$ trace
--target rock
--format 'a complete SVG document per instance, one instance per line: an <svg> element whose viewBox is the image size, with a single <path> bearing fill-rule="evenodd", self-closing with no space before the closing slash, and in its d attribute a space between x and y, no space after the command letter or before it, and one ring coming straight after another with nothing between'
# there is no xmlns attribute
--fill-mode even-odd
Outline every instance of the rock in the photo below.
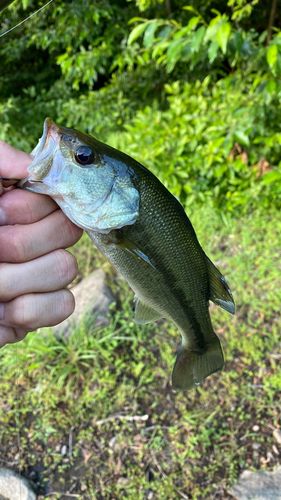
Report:
<svg viewBox="0 0 281 500"><path fill-rule="evenodd" d="M117 487L121 488L125 488L128 487L131 481L129 478L125 477L119 477L117 483Z"/></svg>
<svg viewBox="0 0 281 500"><path fill-rule="evenodd" d="M273 444L272 447L272 449L277 456L279 456L279 452L275 444Z"/></svg>
<svg viewBox="0 0 281 500"><path fill-rule="evenodd" d="M5 468L0 468L0 500L36 500L37 496L34 491L35 488L32 483L12 470Z"/></svg>
<svg viewBox="0 0 281 500"><path fill-rule="evenodd" d="M261 428L257 425L254 425L252 428L252 429L254 432L258 432L260 429Z"/></svg>
<svg viewBox="0 0 281 500"><path fill-rule="evenodd" d="M74 286L71 290L75 298L76 305L75 310L72 316L54 327L54 334L57 338L62 335L67 340L72 331L80 322L83 316L86 320L89 328L98 325L107 326L110 320L107 316L110 310L109 306L116 300L109 287L104 283L106 275L102 269L98 269L81 281L78 285Z"/></svg>
<svg viewBox="0 0 281 500"><path fill-rule="evenodd" d="M237 484L233 486L229 492L232 495L238 500L281 500L281 467L279 467L272 473L262 471L254 472L246 470L242 473Z"/></svg>
<svg viewBox="0 0 281 500"><path fill-rule="evenodd" d="M278 444L281 444L281 430L279 429L274 429L273 434L273 436L276 440Z"/></svg>
<svg viewBox="0 0 281 500"><path fill-rule="evenodd" d="M67 446L65 445L64 444L61 448L61 453L63 456L67 454Z"/></svg>
<svg viewBox="0 0 281 500"><path fill-rule="evenodd" d="M116 436L115 436L111 438L109 442L109 447L114 450L115 446L116 446L117 438Z"/></svg>

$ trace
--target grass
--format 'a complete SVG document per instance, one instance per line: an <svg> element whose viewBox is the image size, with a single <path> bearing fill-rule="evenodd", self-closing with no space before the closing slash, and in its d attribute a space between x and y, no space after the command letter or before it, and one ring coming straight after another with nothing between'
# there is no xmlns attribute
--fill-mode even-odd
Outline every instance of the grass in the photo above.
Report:
<svg viewBox="0 0 281 500"><path fill-rule="evenodd" d="M108 327L89 330L85 321L72 333L68 343L55 339L51 330L44 329L30 334L22 343L4 347L0 353L0 436L1 464L20 469L25 476L33 478L42 498L69 500L67 492L82 500L145 499L230 499L227 490L245 468L270 470L280 462L281 450L272 435L273 428L281 426L280 411L281 370L280 365L281 318L280 313L281 291L281 220L278 212L256 213L239 220L229 216L221 217L208 208L198 208L191 217L203 248L224 274L233 292L237 311L234 318L218 307L211 306L212 321L223 345L226 363L222 373L211 376L195 390L175 395L171 388L171 374L176 352L180 342L180 335L171 323L163 320L146 326L137 326L133 320L132 305L133 295L124 281L97 252L86 236L73 248L80 265L79 280L94 268L103 267L117 301ZM20 432L20 451L18 444L18 432Z"/></svg>

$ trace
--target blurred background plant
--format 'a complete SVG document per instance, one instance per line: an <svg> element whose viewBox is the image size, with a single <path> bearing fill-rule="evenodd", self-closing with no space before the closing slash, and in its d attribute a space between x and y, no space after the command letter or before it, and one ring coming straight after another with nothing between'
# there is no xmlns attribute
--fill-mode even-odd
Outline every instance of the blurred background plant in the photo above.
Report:
<svg viewBox="0 0 281 500"><path fill-rule="evenodd" d="M22 149L31 150L41 134L43 119L49 115L57 122L86 131L136 157L152 170L186 206L209 201L216 207L241 212L259 206L280 205L280 157L281 131L280 127L281 53L280 15L275 1L265 2L240 0L206 1L195 0L186 6L186 0L160 0L71 1L56 0L21 26L1 38L0 53L0 137ZM35 0L18 0L1 14L1 34L43 5Z"/></svg>

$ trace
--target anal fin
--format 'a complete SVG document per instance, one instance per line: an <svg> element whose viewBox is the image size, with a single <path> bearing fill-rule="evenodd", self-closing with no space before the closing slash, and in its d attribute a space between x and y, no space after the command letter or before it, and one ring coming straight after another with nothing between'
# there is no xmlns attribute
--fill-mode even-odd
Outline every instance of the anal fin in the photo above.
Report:
<svg viewBox="0 0 281 500"><path fill-rule="evenodd" d="M136 323L141 324L146 324L157 320L164 317L151 307L137 298L136 302L135 313L135 319Z"/></svg>
<svg viewBox="0 0 281 500"><path fill-rule="evenodd" d="M220 272L208 257L205 254L207 265L210 287L210 294L209 299L217 305L221 307L226 310L232 314L236 313L235 312L235 306L232 294L228 285L225 279Z"/></svg>

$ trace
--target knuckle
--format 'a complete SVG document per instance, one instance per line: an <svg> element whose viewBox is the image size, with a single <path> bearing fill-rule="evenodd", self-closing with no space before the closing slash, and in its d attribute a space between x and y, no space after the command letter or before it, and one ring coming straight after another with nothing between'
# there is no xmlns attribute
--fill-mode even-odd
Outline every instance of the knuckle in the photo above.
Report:
<svg viewBox="0 0 281 500"><path fill-rule="evenodd" d="M23 295L14 300L13 315L13 321L17 326L22 327L28 328L36 322L36 318L37 308L35 302L32 307L31 297L27 295Z"/></svg>
<svg viewBox="0 0 281 500"><path fill-rule="evenodd" d="M7 297L9 297L9 281L7 281L6 277L6 273L5 271L6 265L2 263L1 265L0 263L0 300L7 300Z"/></svg>
<svg viewBox="0 0 281 500"><path fill-rule="evenodd" d="M32 203L32 198L29 196L27 196L31 193L27 192L24 192L22 198L21 202L22 204L22 211L24 214L26 220L25 221L26 224L29 224L33 222L34 214L34 209Z"/></svg>
<svg viewBox="0 0 281 500"><path fill-rule="evenodd" d="M10 253L12 262L18 263L27 261L28 259L28 246L26 241L25 234L21 231L19 230L17 226L14 226L16 230L12 231L11 230L10 241Z"/></svg>

